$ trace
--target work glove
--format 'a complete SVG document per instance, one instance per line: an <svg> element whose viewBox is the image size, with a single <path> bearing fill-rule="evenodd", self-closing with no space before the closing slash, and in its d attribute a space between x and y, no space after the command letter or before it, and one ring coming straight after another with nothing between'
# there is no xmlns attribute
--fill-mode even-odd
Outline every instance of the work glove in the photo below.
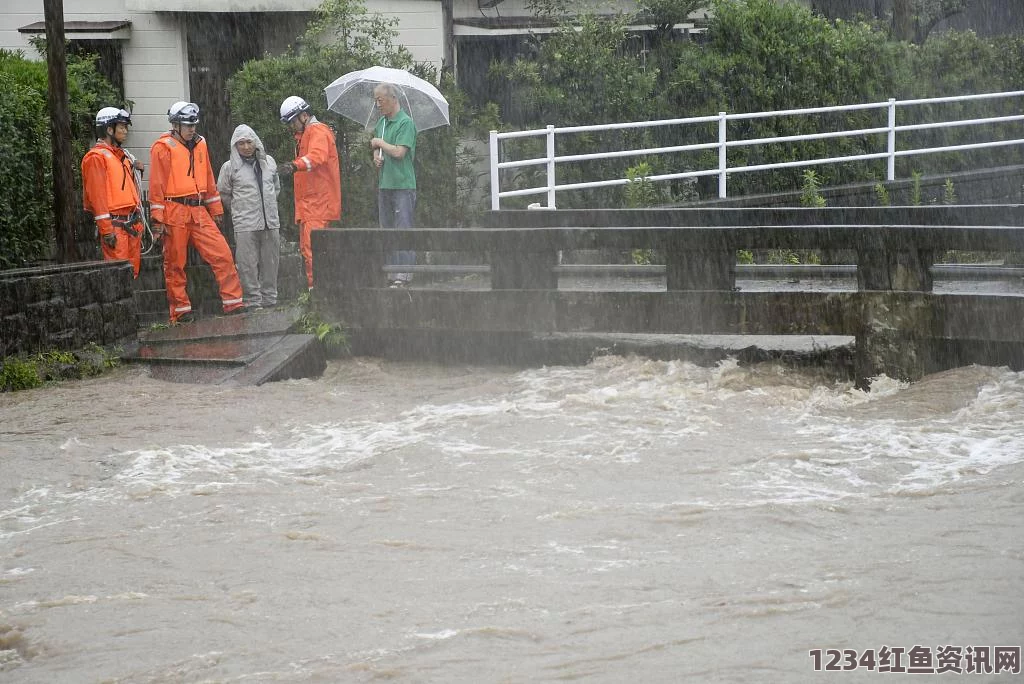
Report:
<svg viewBox="0 0 1024 684"><path fill-rule="evenodd" d="M151 231L154 243L158 242L164 237L165 231L165 226L162 224L154 222L151 226Z"/></svg>
<svg viewBox="0 0 1024 684"><path fill-rule="evenodd" d="M223 214L220 215L212 216L213 220L218 228L219 229L223 228L224 218Z"/></svg>
<svg viewBox="0 0 1024 684"><path fill-rule="evenodd" d="M286 162L281 164L277 166L279 175L286 177L292 175L295 170L295 165L291 162Z"/></svg>
<svg viewBox="0 0 1024 684"><path fill-rule="evenodd" d="M115 233L102 234L101 238L103 242L107 247L112 248L116 247L117 239Z"/></svg>

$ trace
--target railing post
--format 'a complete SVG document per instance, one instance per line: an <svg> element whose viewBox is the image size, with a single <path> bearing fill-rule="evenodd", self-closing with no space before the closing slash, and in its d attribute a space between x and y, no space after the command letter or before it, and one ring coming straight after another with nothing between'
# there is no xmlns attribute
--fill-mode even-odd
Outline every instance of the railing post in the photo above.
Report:
<svg viewBox="0 0 1024 684"><path fill-rule="evenodd" d="M491 200L491 209L496 212L500 207L500 200L499 195L500 189L499 185L498 154L498 135L496 130L490 130L489 137Z"/></svg>
<svg viewBox="0 0 1024 684"><path fill-rule="evenodd" d="M726 146L727 132L727 125L726 112L719 112L719 198L723 199L727 197L727 150Z"/></svg>
<svg viewBox="0 0 1024 684"><path fill-rule="evenodd" d="M547 209L556 209L555 174L555 147L554 126L548 124L546 137L547 145Z"/></svg>
<svg viewBox="0 0 1024 684"><path fill-rule="evenodd" d="M888 140L887 144L888 148L887 169L887 181L895 181L895 163L896 141L896 100L893 98L888 98L888 132L887 136Z"/></svg>

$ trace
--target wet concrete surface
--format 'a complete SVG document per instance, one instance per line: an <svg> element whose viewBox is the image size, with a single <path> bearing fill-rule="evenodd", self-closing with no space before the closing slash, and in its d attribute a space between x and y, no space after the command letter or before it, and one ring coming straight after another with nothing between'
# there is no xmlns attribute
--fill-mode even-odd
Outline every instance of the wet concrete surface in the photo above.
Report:
<svg viewBox="0 0 1024 684"><path fill-rule="evenodd" d="M162 343L214 338L247 337L287 332L302 315L302 309L298 306L283 306L277 308L255 311L237 315L200 318L194 322L162 328L155 328L139 334L140 343Z"/></svg>
<svg viewBox="0 0 1024 684"><path fill-rule="evenodd" d="M561 275L558 281L558 290L610 291L664 291L666 287L664 275L622 277L617 275L609 277L577 275ZM750 279L736 278L736 288L740 291L804 291L811 292L834 291L858 291L856 277L836 277L832 278L804 278L787 280L778 278ZM1008 276L1004 278L979 279L975 278L935 278L932 290L938 294L1024 294L1024 278L1017 276ZM414 289L490 289L489 275L485 273L471 273L440 281L430 281L426 278L414 280L410 287Z"/></svg>
<svg viewBox="0 0 1024 684"><path fill-rule="evenodd" d="M169 362L186 361L218 363L231 363L243 365L252 361L264 351L268 345L280 342L282 335L222 339L179 340L171 342L151 343L140 345L138 352L139 359L154 362Z"/></svg>
<svg viewBox="0 0 1024 684"><path fill-rule="evenodd" d="M139 342L123 356L124 361L149 363L153 377L173 382L216 384L255 385L286 378L319 376L326 365L321 344L314 336L289 333L304 312L297 305L235 315L201 318L195 322L144 331L139 336Z"/></svg>
<svg viewBox="0 0 1024 684"><path fill-rule="evenodd" d="M853 374L855 341L852 335L753 335L582 333L485 333L465 331L455 336L432 330L390 330L349 331L354 353L406 360L429 358L446 362L495 362L514 365L561 364L573 365L587 362L600 355L635 355L659 360L680 359L703 365L712 365L730 357L745 363L779 361L788 365L827 367L842 375ZM666 290L665 275L621 277L608 277L564 274L558 278L559 290L591 292L656 292ZM773 279L737 279L736 286L739 292L857 292L856 277ZM1024 296L1024 284L1020 277L984 280L936 278L933 290L936 294L986 294L1008 296ZM489 275L481 272L471 272L441 280L415 275L410 290L482 291L491 289Z"/></svg>

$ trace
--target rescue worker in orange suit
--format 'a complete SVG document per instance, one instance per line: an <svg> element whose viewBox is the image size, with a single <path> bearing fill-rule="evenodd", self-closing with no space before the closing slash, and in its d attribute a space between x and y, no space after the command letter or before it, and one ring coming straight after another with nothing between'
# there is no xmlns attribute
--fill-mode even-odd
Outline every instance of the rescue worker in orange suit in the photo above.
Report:
<svg viewBox="0 0 1024 684"><path fill-rule="evenodd" d="M140 196L135 180L134 160L123 148L131 121L129 112L115 107L104 107L95 116L97 142L84 156L81 164L83 187L83 202L85 210L92 214L97 226L103 258L107 260L126 260L131 263L135 279L139 275L141 260L141 246L143 229Z"/></svg>
<svg viewBox="0 0 1024 684"><path fill-rule="evenodd" d="M289 126L296 139L296 159L278 165L278 173L283 176L294 175L295 220L299 227L299 244L305 267L308 287L312 290L313 282L311 231L326 228L330 221L339 220L341 215L341 186L339 160L334 134L328 126L318 121L312 113L310 105L301 97L291 96L284 100L280 108L280 120Z"/></svg>
<svg viewBox="0 0 1024 684"><path fill-rule="evenodd" d="M188 245L193 246L210 266L217 281L224 313L231 314L244 312L242 289L230 249L220 230L224 212L217 188L205 139L195 132L199 119L199 107L193 103L175 102L167 113L172 130L163 134L151 147L150 207L154 240L163 240L164 270L171 323L191 322L195 317L187 294L185 268Z"/></svg>

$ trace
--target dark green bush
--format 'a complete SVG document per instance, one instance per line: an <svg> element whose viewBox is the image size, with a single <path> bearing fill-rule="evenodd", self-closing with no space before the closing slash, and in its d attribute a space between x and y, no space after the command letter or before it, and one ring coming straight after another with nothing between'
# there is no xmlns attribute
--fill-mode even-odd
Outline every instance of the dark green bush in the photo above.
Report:
<svg viewBox="0 0 1024 684"><path fill-rule="evenodd" d="M51 184L51 153L45 95L45 68L26 61L17 54L0 50L0 90L4 95L0 100L0 269L16 267L37 256L45 251L52 221L52 205L47 191Z"/></svg>
<svg viewBox="0 0 1024 684"><path fill-rule="evenodd" d="M43 381L36 363L31 360L12 356L0 360L0 391L16 391L34 388L42 385Z"/></svg>
<svg viewBox="0 0 1024 684"><path fill-rule="evenodd" d="M21 266L47 255L53 236L51 148L47 99L47 70L45 62L29 60L20 52L0 51L0 123L0 270ZM96 71L94 57L79 58L68 56L68 86L73 142L73 156L76 185L80 192L80 160L94 139L92 127L96 111L103 106L120 104L114 87ZM39 41L36 46L45 51L45 45ZM74 201L80 206L80 195Z"/></svg>

